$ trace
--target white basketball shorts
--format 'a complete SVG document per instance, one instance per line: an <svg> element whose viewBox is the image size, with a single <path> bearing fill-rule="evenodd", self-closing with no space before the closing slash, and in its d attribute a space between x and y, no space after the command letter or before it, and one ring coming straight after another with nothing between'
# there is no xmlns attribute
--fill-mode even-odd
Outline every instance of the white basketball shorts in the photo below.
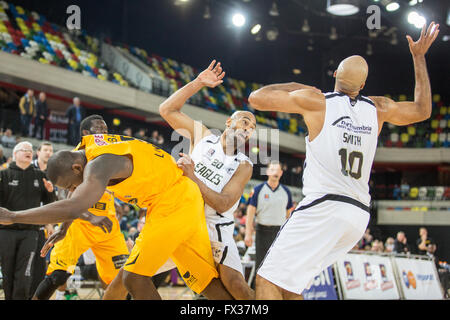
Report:
<svg viewBox="0 0 450 320"><path fill-rule="evenodd" d="M235 270L243 274L244 270L236 243L233 236L234 232L234 221L227 218L221 218L213 219L206 216L206 220L214 258L217 264L222 264Z"/></svg>
<svg viewBox="0 0 450 320"><path fill-rule="evenodd" d="M257 272L259 276L286 290L300 295L304 289L309 288L315 276L321 271L331 265L353 248L363 235L369 222L369 208L361 203L351 198L338 195L325 195L313 200L307 197L301 201L281 229Z"/></svg>

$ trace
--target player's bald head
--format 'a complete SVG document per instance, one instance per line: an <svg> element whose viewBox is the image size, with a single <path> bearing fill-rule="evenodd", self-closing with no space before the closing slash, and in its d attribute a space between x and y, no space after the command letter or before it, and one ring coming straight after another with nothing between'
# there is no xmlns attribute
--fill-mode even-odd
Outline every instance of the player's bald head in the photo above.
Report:
<svg viewBox="0 0 450 320"><path fill-rule="evenodd" d="M348 57L341 61L335 73L336 83L337 89L342 91L345 93L350 93L359 92L363 87L367 78L368 74L368 65L365 59L361 56L357 55L352 56Z"/></svg>
<svg viewBox="0 0 450 320"><path fill-rule="evenodd" d="M256 119L254 115L254 114L248 111L236 111L230 116L231 120L237 120L242 118L246 118L251 122L256 125Z"/></svg>

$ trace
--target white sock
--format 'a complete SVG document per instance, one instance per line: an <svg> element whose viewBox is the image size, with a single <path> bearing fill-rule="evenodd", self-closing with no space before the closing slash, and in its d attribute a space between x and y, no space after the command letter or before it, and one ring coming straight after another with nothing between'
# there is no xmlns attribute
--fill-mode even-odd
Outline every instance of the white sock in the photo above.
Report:
<svg viewBox="0 0 450 320"><path fill-rule="evenodd" d="M65 291L56 290L56 293L55 300L65 300Z"/></svg>

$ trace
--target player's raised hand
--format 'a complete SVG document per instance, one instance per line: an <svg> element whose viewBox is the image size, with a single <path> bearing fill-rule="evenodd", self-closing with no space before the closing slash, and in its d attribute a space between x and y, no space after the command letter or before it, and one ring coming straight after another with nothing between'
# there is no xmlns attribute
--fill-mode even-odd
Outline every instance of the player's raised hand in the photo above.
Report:
<svg viewBox="0 0 450 320"><path fill-rule="evenodd" d="M439 24L435 24L433 20L427 29L425 23L422 29L421 34L418 40L414 42L411 37L412 36L407 35L406 37L408 41L411 54L414 56L424 56L428 50L431 45L434 41L439 33Z"/></svg>
<svg viewBox="0 0 450 320"><path fill-rule="evenodd" d="M201 82L203 86L207 86L208 87L213 88L223 83L223 79L225 75L225 73L222 68L220 63L219 61L216 65L216 60L213 60L207 69L206 69L197 76L197 80Z"/></svg>

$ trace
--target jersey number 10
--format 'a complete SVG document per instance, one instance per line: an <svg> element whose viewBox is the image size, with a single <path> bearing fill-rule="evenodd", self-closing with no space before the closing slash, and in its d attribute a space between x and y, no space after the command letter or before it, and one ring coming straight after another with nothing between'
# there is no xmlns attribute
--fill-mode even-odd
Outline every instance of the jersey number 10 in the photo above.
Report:
<svg viewBox="0 0 450 320"><path fill-rule="evenodd" d="M339 154L341 158L341 172L344 176L348 176L349 174L352 178L356 179L360 179L361 175L363 160L363 155L361 152L355 151L351 152L347 158L347 149L343 148L339 150ZM355 160L358 159L357 169L356 172L354 166L355 164ZM347 169L347 162L349 166L349 167L348 171Z"/></svg>

